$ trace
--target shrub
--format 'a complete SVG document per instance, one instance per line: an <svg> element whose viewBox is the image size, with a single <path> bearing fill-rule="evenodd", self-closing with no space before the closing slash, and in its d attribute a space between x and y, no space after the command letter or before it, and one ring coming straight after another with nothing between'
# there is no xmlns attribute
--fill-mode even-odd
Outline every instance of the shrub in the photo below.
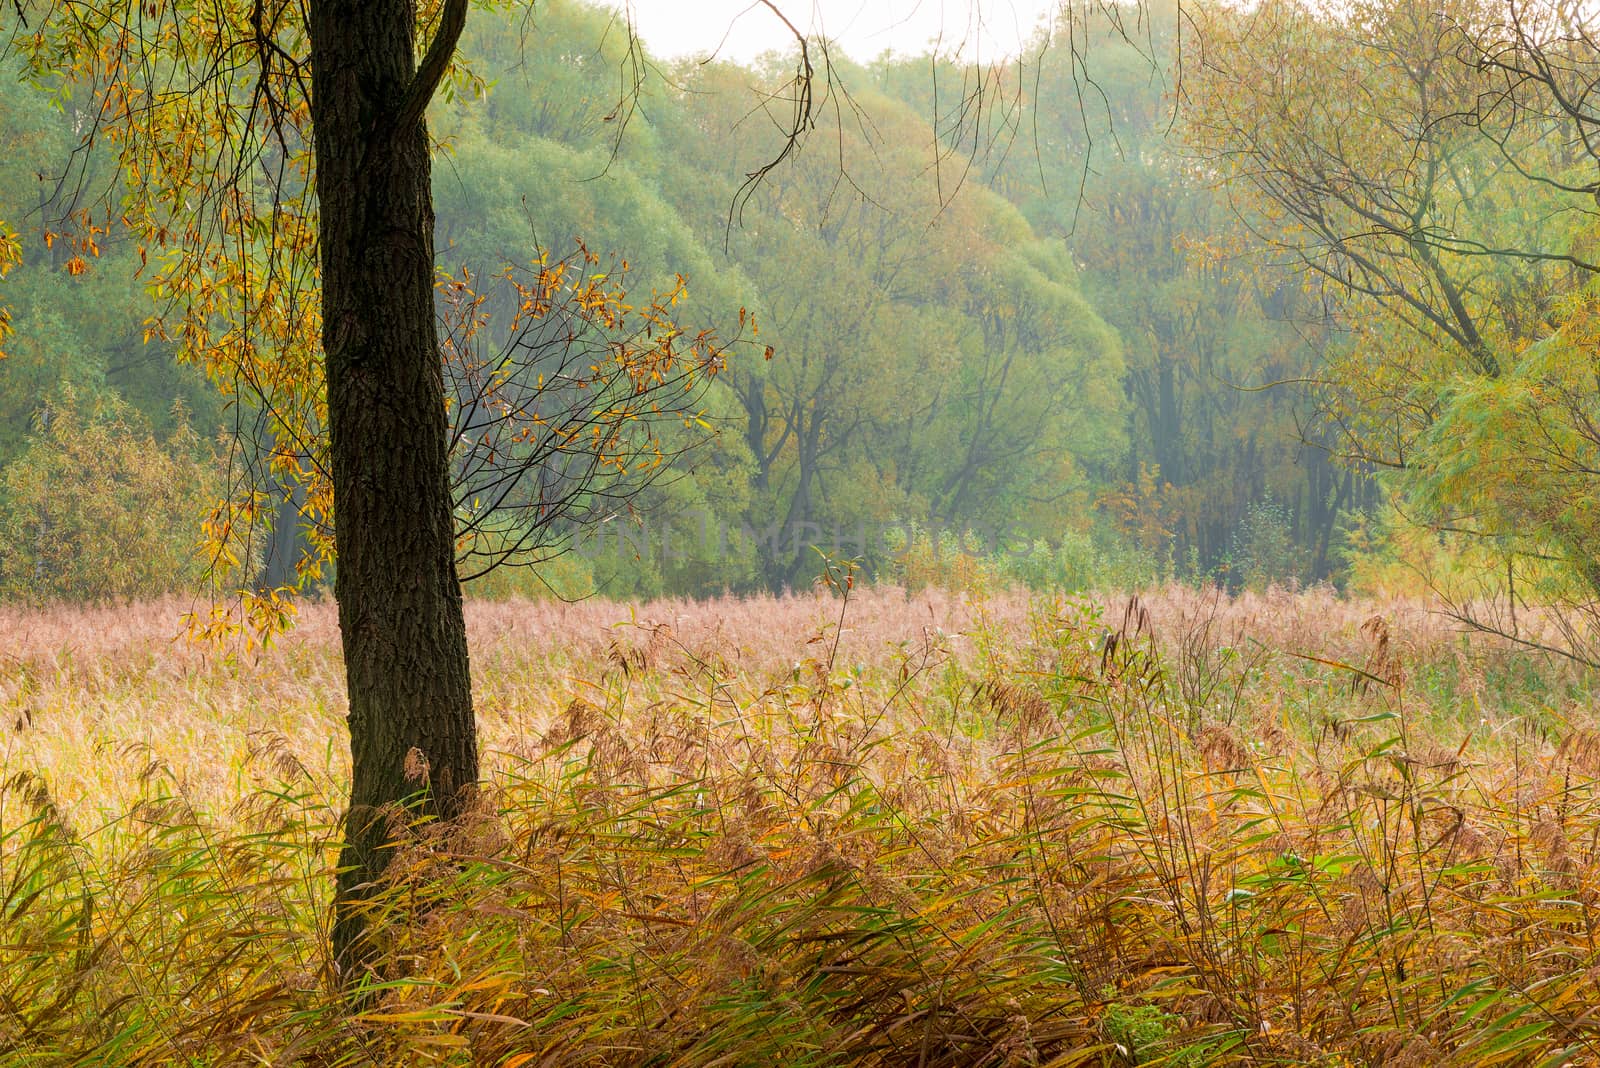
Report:
<svg viewBox="0 0 1600 1068"><path fill-rule="evenodd" d="M140 415L111 394L86 400L67 386L40 417L38 431L22 455L0 471L0 596L33 600L101 600L149 597L198 587L212 562L197 550L196 527L219 496L223 480L219 459L197 436L180 410L175 416L176 429L165 442L158 440Z"/></svg>

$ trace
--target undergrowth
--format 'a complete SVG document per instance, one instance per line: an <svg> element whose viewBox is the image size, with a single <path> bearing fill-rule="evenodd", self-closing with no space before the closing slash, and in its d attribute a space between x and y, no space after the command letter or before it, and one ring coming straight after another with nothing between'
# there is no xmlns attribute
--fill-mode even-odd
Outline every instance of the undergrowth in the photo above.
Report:
<svg viewBox="0 0 1600 1068"><path fill-rule="evenodd" d="M401 850L377 909L384 964L348 998L327 954L327 902L336 852L340 773L304 759L322 744L261 730L235 768L226 805L190 769L142 744L82 753L137 798L113 813L60 793L22 743L11 746L0 801L0 1063L22 1065L992 1065L1575 1065L1600 1063L1600 732L1583 702L1589 680L1555 664L1533 671L1517 653L1406 625L1400 612L1326 611L1319 631L1198 594L1104 609L1085 599L971 606L960 633L925 625L916 639L863 650L850 613L884 611L868 593L864 608L820 599L788 662L759 661L728 632L637 622L576 659L559 707L525 718L491 682L479 686L502 733L494 770L471 817L454 826L395 826ZM36 681L11 691L11 704L50 709L42 664L14 661ZM132 685L129 675L79 664L88 688ZM537 672L503 650L488 657L490 675ZM18 738L51 729L43 712L17 724ZM301 667L332 651L298 650Z"/></svg>

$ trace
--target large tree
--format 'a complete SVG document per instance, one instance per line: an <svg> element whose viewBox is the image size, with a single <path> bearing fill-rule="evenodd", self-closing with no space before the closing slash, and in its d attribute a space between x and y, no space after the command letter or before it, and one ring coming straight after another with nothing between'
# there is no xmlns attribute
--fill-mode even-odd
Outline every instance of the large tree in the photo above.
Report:
<svg viewBox="0 0 1600 1068"><path fill-rule="evenodd" d="M335 586L347 679L352 762L350 807L339 879L340 901L358 900L385 865L381 854L392 836L383 807L424 790L427 812L449 819L460 813L480 775L462 599L457 573L444 392L434 308L434 260L430 149L423 113L445 73L465 22L467 0L448 0L422 62L417 64L415 0L320 0L310 6L311 109L320 231L322 327L338 567ZM343 908L333 942L340 951L352 945L363 923L358 908Z"/></svg>
<svg viewBox="0 0 1600 1068"><path fill-rule="evenodd" d="M459 519L452 484L452 450L464 436L450 422L435 304L436 275L428 105L443 85L480 89L455 60L468 0L331 0L206 4L188 0L108 6L63 0L21 6L9 37L28 58L34 78L57 85L86 141L115 147L123 182L97 191L67 236L74 251L88 250L110 224L136 236L161 310L152 329L176 342L180 356L202 365L259 420L256 429L271 446L259 459L262 475L306 486L301 512L337 560L335 586L346 667L351 745L351 798L339 871L334 948L346 967L369 961L364 904L380 886L400 814L406 820L455 818L471 805L479 767L457 554ZM531 283L541 297L564 288L591 316L584 330L617 328L620 299L544 271ZM651 307L643 375L648 381L676 383L676 329ZM249 488L214 527L222 544L269 515L276 506L269 493ZM557 454L578 435L526 403L508 404L500 394L500 409L540 427L551 447L522 458ZM532 511L560 513L563 503L534 499ZM279 611L270 591L256 609L267 617ZM527 334L511 340L508 351L524 351ZM616 421L633 422L625 404Z"/></svg>

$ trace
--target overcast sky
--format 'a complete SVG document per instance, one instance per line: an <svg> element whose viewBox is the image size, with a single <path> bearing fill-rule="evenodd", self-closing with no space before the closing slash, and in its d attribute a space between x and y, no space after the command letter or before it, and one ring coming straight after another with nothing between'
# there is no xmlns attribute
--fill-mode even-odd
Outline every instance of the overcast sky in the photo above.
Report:
<svg viewBox="0 0 1600 1068"><path fill-rule="evenodd" d="M937 37L943 49L961 51L967 59L989 60L1014 53L1060 0L774 0L797 27L810 33L823 33L841 44L854 59L869 60L886 50L912 54L926 51ZM630 4L637 28L652 53L663 59L707 54L721 46L718 57L743 61L774 48L791 46L794 37L768 7L754 0L606 0L613 7Z"/></svg>

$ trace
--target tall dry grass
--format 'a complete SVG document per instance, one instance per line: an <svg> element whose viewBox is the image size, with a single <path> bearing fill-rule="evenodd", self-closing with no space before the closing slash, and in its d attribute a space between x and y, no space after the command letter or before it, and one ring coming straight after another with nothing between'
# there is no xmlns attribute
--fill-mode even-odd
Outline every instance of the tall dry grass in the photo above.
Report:
<svg viewBox="0 0 1600 1068"><path fill-rule="evenodd" d="M889 590L694 604L473 605L469 624L490 780L474 818L451 828L395 826L403 851L380 909L387 963L356 1004L343 997L326 955L326 905L345 770L336 632L324 607L272 651L232 660L173 641L178 606L0 615L6 759L0 831L0 1064L988 1065L1267 1064L1600 1064L1596 886L1600 886L1600 744L1589 677L1460 635L1415 603L1349 603L1322 592L1237 598L1172 588L1133 602L960 598Z"/></svg>

